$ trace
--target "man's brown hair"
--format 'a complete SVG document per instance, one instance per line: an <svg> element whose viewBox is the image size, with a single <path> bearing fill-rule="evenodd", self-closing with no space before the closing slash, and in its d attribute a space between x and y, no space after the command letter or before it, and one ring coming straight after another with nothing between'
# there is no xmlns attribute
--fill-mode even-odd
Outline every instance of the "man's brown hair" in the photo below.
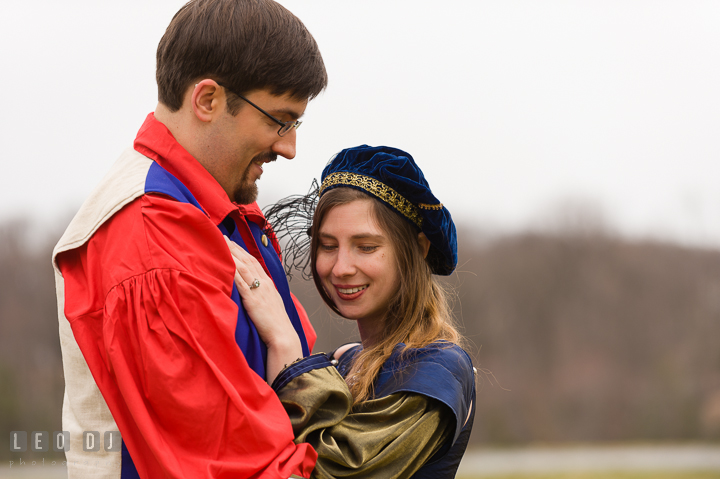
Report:
<svg viewBox="0 0 720 479"><path fill-rule="evenodd" d="M204 78L211 78L227 86L230 91L241 94L257 89L269 89L273 95L289 94L296 100L313 99L327 86L327 75L319 49L314 39L299 19L286 9L272 0L191 0L176 13L158 45L156 74L159 101L173 111L179 110L182 105L184 93L192 83ZM237 111L238 98L230 94L228 104L230 112Z"/></svg>

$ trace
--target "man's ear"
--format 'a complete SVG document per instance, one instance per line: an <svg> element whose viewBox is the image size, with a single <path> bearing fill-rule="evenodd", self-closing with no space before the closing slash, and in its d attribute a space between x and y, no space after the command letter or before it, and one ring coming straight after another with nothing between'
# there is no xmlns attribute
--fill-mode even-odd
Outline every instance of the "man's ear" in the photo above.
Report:
<svg viewBox="0 0 720 479"><path fill-rule="evenodd" d="M204 79L196 84L191 94L191 105L194 113L198 119L204 122L209 122L217 115L220 110L220 106L225 99L224 91L214 80L208 79Z"/></svg>
<svg viewBox="0 0 720 479"><path fill-rule="evenodd" d="M418 235L418 242L425 258L427 257L431 243L424 233L420 232Z"/></svg>

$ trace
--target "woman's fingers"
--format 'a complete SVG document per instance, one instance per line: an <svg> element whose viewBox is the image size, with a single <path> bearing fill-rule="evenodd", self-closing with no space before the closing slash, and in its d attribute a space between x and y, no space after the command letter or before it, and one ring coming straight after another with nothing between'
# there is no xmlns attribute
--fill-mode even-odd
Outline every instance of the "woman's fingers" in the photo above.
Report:
<svg viewBox="0 0 720 479"><path fill-rule="evenodd" d="M241 258L241 253L245 251L241 248L241 247L231 240L226 236L224 236L225 239L230 251L234 258Z"/></svg>
<svg viewBox="0 0 720 479"><path fill-rule="evenodd" d="M247 258L247 256L251 256L242 248L237 244L225 236L226 242L234 259L238 260L242 260Z"/></svg>
<svg viewBox="0 0 720 479"><path fill-rule="evenodd" d="M233 256L233 261L236 267L235 272L235 282L239 289L244 286L246 287L248 283L254 281L250 278L253 274L249 269L247 264L243 260L239 259L235 256Z"/></svg>
<svg viewBox="0 0 720 479"><path fill-rule="evenodd" d="M236 270L234 276L234 280L235 284L239 291L243 291L245 289L249 289L249 287L245 281L242 277L240 273Z"/></svg>
<svg viewBox="0 0 720 479"><path fill-rule="evenodd" d="M230 240L226 237L224 237L229 248L236 268L234 276L234 282L239 291L242 291L249 288L248 284L255 280L250 278L253 274L250 270L247 258L242 256L242 248Z"/></svg>
<svg viewBox="0 0 720 479"><path fill-rule="evenodd" d="M225 236L226 243L227 243L233 258L236 268L236 276L238 273L244 284L240 284L236 281L238 288L242 286L249 289L251 284L257 279L261 283L269 284L271 281L258 261L241 247Z"/></svg>
<svg viewBox="0 0 720 479"><path fill-rule="evenodd" d="M268 347L268 351L275 351L279 348L285 350L286 345L292 345L288 356L297 357L301 352L299 340L286 311L284 303L279 293L259 262L250 254L226 237L226 241L230 250L236 268L234 276L234 282L242 299L242 306L254 324L260 337ZM260 283L259 287L251 287L256 280ZM285 364L280 360L277 364ZM272 376L268 372L268 377Z"/></svg>

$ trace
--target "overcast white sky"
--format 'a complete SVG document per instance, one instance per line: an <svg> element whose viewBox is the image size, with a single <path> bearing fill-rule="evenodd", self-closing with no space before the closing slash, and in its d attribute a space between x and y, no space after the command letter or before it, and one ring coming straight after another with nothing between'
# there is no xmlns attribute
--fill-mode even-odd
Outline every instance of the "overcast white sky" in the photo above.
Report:
<svg viewBox="0 0 720 479"><path fill-rule="evenodd" d="M259 185L261 206L288 194L305 192L333 152L362 143L395 145L414 154L439 199L447 205L459 223L509 232L536 224L558 205L569 200L598 207L619 231L630 236L653 236L720 247L720 2L683 0L511 1L282 0L283 4L305 22L320 46L330 77L329 89L310 105L298 134L298 156L292 161L281 160L267 168ZM0 123L3 158L0 162L0 221L22 215L47 223L66 221L124 148L129 147L146 114L155 109L154 55L159 38L183 0L126 0L119 2L37 0L33 2L5 2L0 20L0 86L5 98Z"/></svg>

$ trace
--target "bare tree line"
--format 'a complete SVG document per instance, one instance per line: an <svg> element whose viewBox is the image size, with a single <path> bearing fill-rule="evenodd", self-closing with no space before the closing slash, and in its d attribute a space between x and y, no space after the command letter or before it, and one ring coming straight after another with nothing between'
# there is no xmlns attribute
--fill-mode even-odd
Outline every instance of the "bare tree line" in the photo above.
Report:
<svg viewBox="0 0 720 479"><path fill-rule="evenodd" d="M460 235L459 271L445 281L457 296L455 309L479 371L476 424L472 439L475 444L519 444L531 442L643 440L720 440L720 252L660 243L629 241L592 229L556 229L551 232L505 236L479 243L473 234ZM7 456L9 431L59 430L63 383L50 252L59 234L28 246L29 224L20 222L0 223L0 452L0 457ZM315 351L327 351L356 338L354 323L332 316L314 291L314 286L295 275L290 286L306 307L319 336Z"/></svg>
<svg viewBox="0 0 720 479"><path fill-rule="evenodd" d="M513 444L535 442L659 440L720 440L720 252L652 242L633 242L606 235L599 229L571 228L542 234L530 233L497 238L480 244L471 234L460 238L459 271L446 282L457 292L456 314L470 342L476 366L480 369L476 423L473 442ZM298 292L320 326L319 349L329 349L354 337L352 325L331 316L313 299L310 288Z"/></svg>

